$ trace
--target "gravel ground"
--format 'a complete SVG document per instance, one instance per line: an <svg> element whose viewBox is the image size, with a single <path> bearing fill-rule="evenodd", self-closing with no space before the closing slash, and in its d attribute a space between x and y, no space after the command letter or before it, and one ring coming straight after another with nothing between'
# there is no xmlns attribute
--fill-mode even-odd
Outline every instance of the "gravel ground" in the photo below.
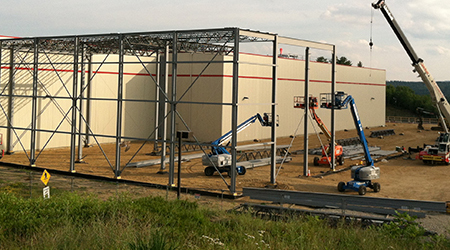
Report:
<svg viewBox="0 0 450 250"><path fill-rule="evenodd" d="M420 223L424 228L430 231L435 232L446 237L450 239L450 214L430 214L425 217L426 218L417 219L416 221Z"/></svg>

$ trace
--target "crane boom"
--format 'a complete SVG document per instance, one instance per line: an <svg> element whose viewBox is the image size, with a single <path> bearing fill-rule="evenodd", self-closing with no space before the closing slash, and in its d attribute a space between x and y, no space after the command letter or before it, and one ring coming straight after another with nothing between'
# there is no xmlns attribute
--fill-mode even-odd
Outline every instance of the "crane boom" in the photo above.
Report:
<svg viewBox="0 0 450 250"><path fill-rule="evenodd" d="M350 108L353 118L356 129L361 142L363 145L364 155L366 163L366 166L373 166L374 162L372 158L371 157L370 152L368 146L367 140L364 133L363 127L361 121L359 117L359 114L357 110L356 104L353 97L350 95L348 95L341 104L337 104L342 107L348 105L346 104L350 104Z"/></svg>
<svg viewBox="0 0 450 250"><path fill-rule="evenodd" d="M450 106L446 98L437 84L425 66L423 60L419 58L411 45L394 17L388 8L384 0L380 0L377 2L372 4L373 9L380 9L380 10L386 19L388 23L396 35L412 62L414 68L414 72L417 72L426 86L430 93L433 102L436 106L438 110L442 125L446 133L448 133L448 129L444 117L450 122Z"/></svg>
<svg viewBox="0 0 450 250"><path fill-rule="evenodd" d="M239 133L244 130L252 124L256 122L257 119L260 122L262 126L271 126L271 122L270 122L267 114L264 114L264 119L258 112L257 114L249 118L237 126L237 131L235 132ZM223 154L229 154L229 152L223 147L221 145L232 138L232 134L233 130L230 130L230 131L223 135L219 138L212 142L212 152L214 155Z"/></svg>
<svg viewBox="0 0 450 250"><path fill-rule="evenodd" d="M316 113L315 110L316 109L310 109L310 111L313 116L313 118L317 123L319 127L324 134L327 138L329 140L331 140L331 134L327 127L326 126Z"/></svg>
<svg viewBox="0 0 450 250"><path fill-rule="evenodd" d="M338 91L334 93L322 93L320 98L321 102L320 106L323 108L332 109L343 109L350 108L356 129L363 147L365 161L365 165L356 165L351 168L351 175L353 180L346 183L344 182L339 182L338 187L338 191L343 192L347 189L358 191L359 195L364 195L366 192L366 188L371 188L376 192L380 192L380 184L371 181L380 178L380 168L374 166L374 160L371 158L367 141L364 132L354 98L341 91Z"/></svg>

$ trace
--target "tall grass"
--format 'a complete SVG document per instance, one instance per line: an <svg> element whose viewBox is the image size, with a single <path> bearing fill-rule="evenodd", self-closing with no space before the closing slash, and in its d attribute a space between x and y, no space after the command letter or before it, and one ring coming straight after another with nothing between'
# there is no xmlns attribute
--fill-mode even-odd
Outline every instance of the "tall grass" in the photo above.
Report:
<svg viewBox="0 0 450 250"><path fill-rule="evenodd" d="M119 196L103 201L93 196L81 196L70 192L47 199L25 199L10 193L0 193L0 249L164 249L339 249L443 249L450 248L449 241L439 237L428 237L406 234L391 234L403 229L395 226L363 229L358 226L342 223L332 228L326 221L313 217L291 217L285 220L273 221L256 218L249 214L228 213L224 211L208 209L200 206L195 202L180 200L168 201L161 197L150 197L133 199L125 195Z"/></svg>

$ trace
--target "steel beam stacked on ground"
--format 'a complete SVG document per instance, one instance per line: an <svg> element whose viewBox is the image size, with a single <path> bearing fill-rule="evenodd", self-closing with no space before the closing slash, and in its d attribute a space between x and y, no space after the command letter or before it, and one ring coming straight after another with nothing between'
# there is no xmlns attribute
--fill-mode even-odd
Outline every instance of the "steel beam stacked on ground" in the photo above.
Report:
<svg viewBox="0 0 450 250"><path fill-rule="evenodd" d="M251 188L243 188L243 196L248 196L252 199L270 201L277 203L293 204L314 207L345 209L366 212L384 214L395 214L395 211L404 212L420 217L424 217L426 212L435 212L446 213L446 202L425 201L398 199L371 197L367 197L348 195L330 194L279 190Z"/></svg>

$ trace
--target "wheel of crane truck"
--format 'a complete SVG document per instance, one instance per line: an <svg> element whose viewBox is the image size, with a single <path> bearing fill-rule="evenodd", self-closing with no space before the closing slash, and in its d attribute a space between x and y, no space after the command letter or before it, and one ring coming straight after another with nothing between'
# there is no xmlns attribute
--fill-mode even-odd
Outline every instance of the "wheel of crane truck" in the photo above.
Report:
<svg viewBox="0 0 450 250"><path fill-rule="evenodd" d="M240 167L240 171L238 171L238 174L241 175L245 175L246 173L246 168L242 166Z"/></svg>
<svg viewBox="0 0 450 250"><path fill-rule="evenodd" d="M379 183L376 182L372 184L374 192L380 192L381 186Z"/></svg>
<svg viewBox="0 0 450 250"><path fill-rule="evenodd" d="M366 193L366 187L362 185L361 185L358 190L359 195L365 195Z"/></svg>
<svg viewBox="0 0 450 250"><path fill-rule="evenodd" d="M319 158L318 157L314 157L314 161L313 162L314 166L319 166Z"/></svg>
<svg viewBox="0 0 450 250"><path fill-rule="evenodd" d="M343 182L339 182L337 187L339 192L344 192L345 191L344 186L345 188L345 183Z"/></svg>
<svg viewBox="0 0 450 250"><path fill-rule="evenodd" d="M344 163L344 159L341 155L340 157L339 155L338 160L339 165L343 165Z"/></svg>
<svg viewBox="0 0 450 250"><path fill-rule="evenodd" d="M215 169L214 167L210 166L208 167L206 167L204 171L205 175L208 176L212 176L216 170Z"/></svg>

